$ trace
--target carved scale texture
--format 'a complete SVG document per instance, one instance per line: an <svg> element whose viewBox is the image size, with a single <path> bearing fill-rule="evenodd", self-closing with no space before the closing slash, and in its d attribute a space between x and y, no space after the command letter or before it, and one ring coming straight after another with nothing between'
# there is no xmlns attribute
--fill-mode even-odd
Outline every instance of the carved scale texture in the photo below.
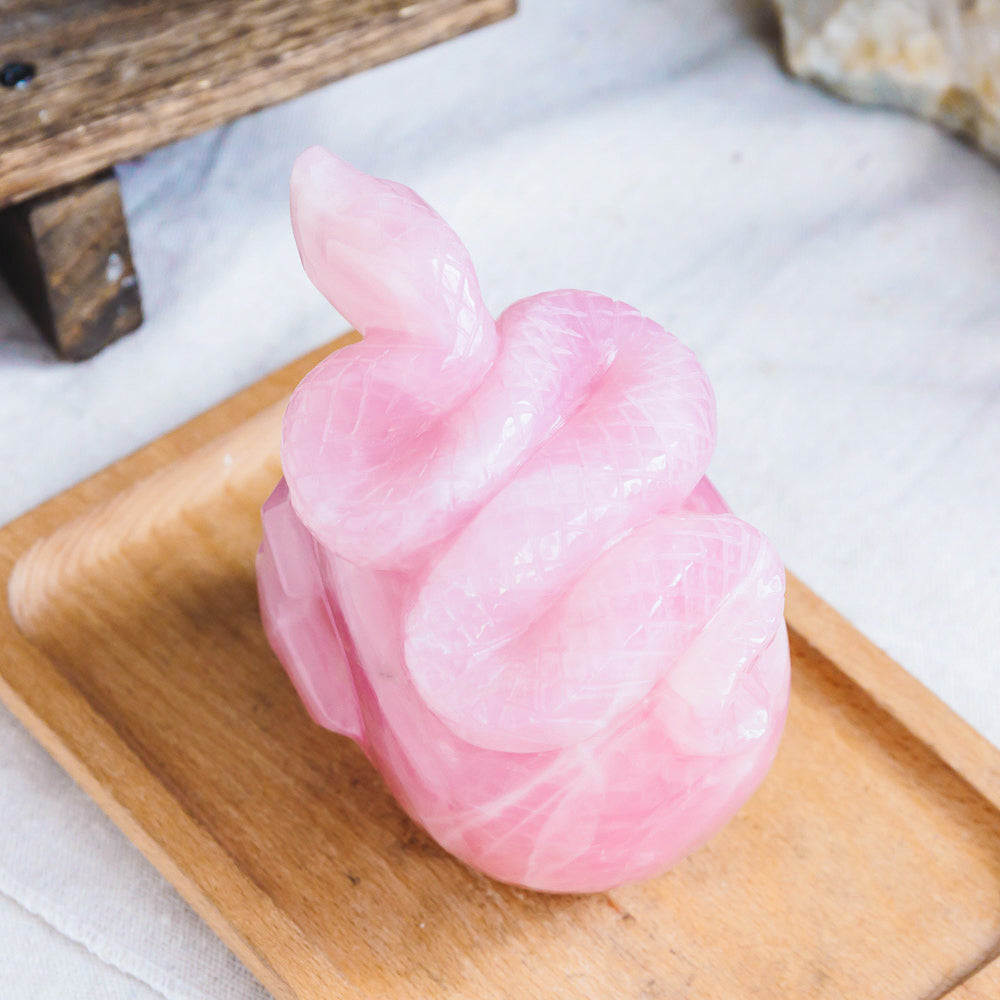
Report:
<svg viewBox="0 0 1000 1000"><path fill-rule="evenodd" d="M658 873L710 836L751 795L773 759L787 707L789 675L782 564L764 536L732 514L704 475L716 440L714 396L703 370L685 345L627 305L582 290L543 293L513 304L495 322L484 305L468 252L448 225L409 188L365 175L321 149L300 156L292 176L292 222L305 269L316 285L365 337L317 365L294 392L283 423L283 479L265 505L258 575L263 618L270 640L315 721L358 741L412 817L455 855L496 878L549 891L594 891Z"/></svg>

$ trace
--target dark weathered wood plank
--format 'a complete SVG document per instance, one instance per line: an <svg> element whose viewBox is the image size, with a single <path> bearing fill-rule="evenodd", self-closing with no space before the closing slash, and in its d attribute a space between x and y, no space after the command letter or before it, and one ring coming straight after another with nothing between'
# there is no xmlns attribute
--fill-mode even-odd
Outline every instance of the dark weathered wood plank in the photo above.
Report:
<svg viewBox="0 0 1000 1000"><path fill-rule="evenodd" d="M0 207L97 172L123 160L354 73L497 20L514 12L515 0L195 0L115 2L110 0L0 0L0 66L16 60L35 65L34 79L20 87L0 87Z"/></svg>
<svg viewBox="0 0 1000 1000"><path fill-rule="evenodd" d="M0 211L0 268L15 295L61 357L78 361L89 357L110 342L137 328L142 322L140 297L117 180L111 170Z"/></svg>

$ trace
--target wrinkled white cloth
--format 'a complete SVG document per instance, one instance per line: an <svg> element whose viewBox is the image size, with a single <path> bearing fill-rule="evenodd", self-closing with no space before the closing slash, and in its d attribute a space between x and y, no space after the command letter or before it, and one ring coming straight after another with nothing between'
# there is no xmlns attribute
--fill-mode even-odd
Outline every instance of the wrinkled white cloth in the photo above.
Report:
<svg viewBox="0 0 1000 1000"><path fill-rule="evenodd" d="M770 534L789 567L986 735L1000 744L1000 293L1000 168L930 126L892 113L849 106L783 75L754 3L693 0L525 0L517 17L150 155L120 170L147 318L144 328L81 366L53 362L8 296L0 295L0 458L8 474L0 499L0 520L7 520L341 331L343 325L301 274L287 219L287 177L297 151L321 142L366 170L407 182L439 209L467 242L491 309L545 288L584 287L629 301L694 347L716 385L721 442L710 472L735 510ZM266 994L150 866L5 712L0 712L0 996L245 1000Z"/></svg>

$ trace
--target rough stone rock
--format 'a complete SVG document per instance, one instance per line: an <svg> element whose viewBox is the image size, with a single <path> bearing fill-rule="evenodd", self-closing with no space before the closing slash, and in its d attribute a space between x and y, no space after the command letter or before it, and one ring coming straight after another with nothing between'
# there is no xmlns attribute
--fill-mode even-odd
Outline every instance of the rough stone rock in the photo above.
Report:
<svg viewBox="0 0 1000 1000"><path fill-rule="evenodd" d="M774 0L782 22L786 60L792 73L818 82L841 96L857 101L903 108L968 136L994 156L1000 158L1000 0Z"/></svg>

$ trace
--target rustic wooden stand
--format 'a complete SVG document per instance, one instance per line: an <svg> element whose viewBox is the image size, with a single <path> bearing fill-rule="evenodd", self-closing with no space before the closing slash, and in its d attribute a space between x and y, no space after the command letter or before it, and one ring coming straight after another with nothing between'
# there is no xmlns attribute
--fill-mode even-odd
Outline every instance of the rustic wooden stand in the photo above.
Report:
<svg viewBox="0 0 1000 1000"><path fill-rule="evenodd" d="M118 162L512 14L517 0L193 0L118 2L110 0L6 0L0 6L0 271L60 356L82 360L141 323L142 313L114 167Z"/></svg>

